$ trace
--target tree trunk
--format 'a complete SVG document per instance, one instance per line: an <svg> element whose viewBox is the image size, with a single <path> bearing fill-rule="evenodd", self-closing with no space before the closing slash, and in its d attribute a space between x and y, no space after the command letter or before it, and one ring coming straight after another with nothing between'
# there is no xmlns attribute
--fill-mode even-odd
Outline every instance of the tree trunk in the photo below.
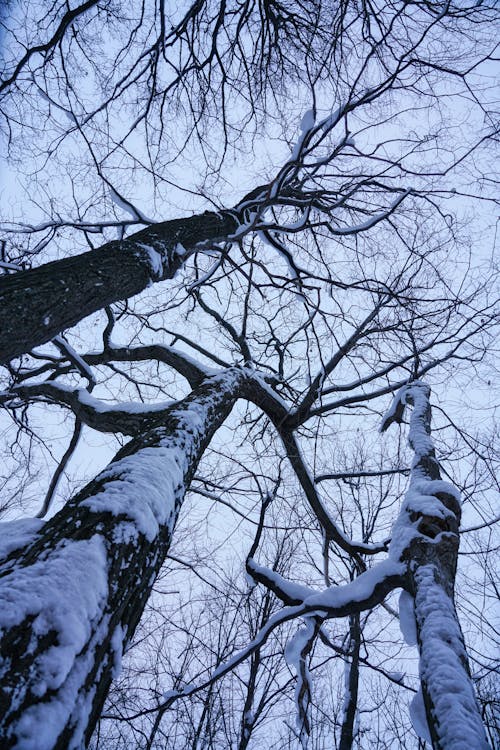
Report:
<svg viewBox="0 0 500 750"><path fill-rule="evenodd" d="M339 750L352 750L354 740L355 722L357 710L358 698L359 676L359 662L361 642L360 614L352 614L349 619L349 653L350 661L345 664L346 673L344 706Z"/></svg>
<svg viewBox="0 0 500 750"><path fill-rule="evenodd" d="M412 708L412 719L417 733L429 734L434 750L487 750L488 744L470 673L465 645L454 602L454 590L459 542L459 528L461 512L459 494L453 486L441 480L440 468L431 438L431 424L430 389L418 380L406 387L400 397L400 402L390 419L401 420L405 402L414 405L410 422L409 442L415 453L408 492L392 535L396 545L401 547L401 558L407 560L409 589L414 598L414 610L420 659L421 693L415 697Z"/></svg>
<svg viewBox="0 0 500 750"><path fill-rule="evenodd" d="M458 546L447 540L441 540L438 549L430 543L422 543L411 551L415 566L412 575L420 664L421 689L433 750L488 750L488 744L470 673L465 645L454 602L454 571Z"/></svg>
<svg viewBox="0 0 500 750"><path fill-rule="evenodd" d="M204 450L236 401L244 374L236 369L211 378L169 410L163 424L144 431L120 450L113 462L35 533L28 544L20 537L19 548L11 552L0 566L0 746L5 750L16 747L25 750L69 750L87 745L98 719L112 679L118 670L122 652L131 639L168 550L183 496Z"/></svg>
<svg viewBox="0 0 500 750"><path fill-rule="evenodd" d="M124 239L113 241L86 253L48 263L40 267L0 277L0 365L42 344L89 315L115 302L134 296L156 281L172 278L189 253L200 243L221 241L235 232L239 224L230 212L207 212L196 216L152 225Z"/></svg>

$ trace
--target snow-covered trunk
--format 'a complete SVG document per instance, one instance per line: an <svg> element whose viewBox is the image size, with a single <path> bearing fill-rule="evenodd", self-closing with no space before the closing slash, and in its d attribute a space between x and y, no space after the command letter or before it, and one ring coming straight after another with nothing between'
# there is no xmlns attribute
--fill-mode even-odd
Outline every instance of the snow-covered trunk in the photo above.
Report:
<svg viewBox="0 0 500 750"><path fill-rule="evenodd" d="M458 491L452 485L441 480L440 470L430 435L431 412L428 386L416 381L406 388L402 398L413 406L410 424L409 442L415 453L409 488L400 517L394 528L394 538L408 564L410 591L414 598L414 611L420 660L421 691L413 701L411 713L414 726L420 736L431 741L434 750L484 750L488 745L470 673L464 641L454 604L454 589L459 543L460 504Z"/></svg>
<svg viewBox="0 0 500 750"><path fill-rule="evenodd" d="M236 368L208 379L186 398L171 407L161 425L155 425L130 441L107 467L48 522L38 526L27 544L25 526L17 550L12 540L10 553L0 565L0 745L2 749L45 750L81 748L89 742L113 677L119 673L122 652L132 637L167 552L184 494L206 445L229 413L238 396L244 374Z"/></svg>
<svg viewBox="0 0 500 750"><path fill-rule="evenodd" d="M0 363L4 363L50 340L62 331L74 325L87 316L117 301L129 298L139 293L155 281L172 278L185 259L186 255L202 242L216 242L233 234L237 228L237 222L230 212L207 212L199 215L152 225L122 240L113 241L86 253L51 262L37 268L8 275L0 275Z"/></svg>

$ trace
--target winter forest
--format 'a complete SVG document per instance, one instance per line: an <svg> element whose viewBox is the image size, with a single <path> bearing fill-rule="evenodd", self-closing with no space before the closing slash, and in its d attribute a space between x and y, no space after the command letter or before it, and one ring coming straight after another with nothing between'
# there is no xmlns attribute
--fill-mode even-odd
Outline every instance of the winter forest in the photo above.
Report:
<svg viewBox="0 0 500 750"><path fill-rule="evenodd" d="M500 6L493 0L118 0L3 0L0 9L0 437L0 747L4 750L479 750L499 747L498 484L495 465L498 300L496 155Z"/></svg>

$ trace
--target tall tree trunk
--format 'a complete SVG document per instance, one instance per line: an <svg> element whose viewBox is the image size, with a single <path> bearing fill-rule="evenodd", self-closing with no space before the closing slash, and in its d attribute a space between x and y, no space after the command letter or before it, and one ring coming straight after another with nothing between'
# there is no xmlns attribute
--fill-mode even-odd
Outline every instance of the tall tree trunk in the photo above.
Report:
<svg viewBox="0 0 500 750"><path fill-rule="evenodd" d="M415 728L425 730L426 724L434 750L487 750L488 744L470 673L467 654L454 602L454 590L459 542L459 528L461 512L459 494L452 485L441 480L440 466L436 458L431 433L430 388L418 381L406 387L401 394L398 406L390 419L401 420L405 402L413 405L410 423L409 442L415 453L409 489L398 520L393 530L393 538L408 566L409 589L414 598L414 610L420 659L421 693L414 699L412 715Z"/></svg>
<svg viewBox="0 0 500 750"><path fill-rule="evenodd" d="M360 615L357 613L350 616L349 621L349 638L348 653L350 658L350 662L346 663L345 668L346 672L344 706L339 750L351 750L353 746L356 714L358 701L359 671L359 661L361 642L361 638Z"/></svg>
<svg viewBox="0 0 500 750"><path fill-rule="evenodd" d="M184 494L204 450L236 401L244 374L235 369L208 379L185 399L171 406L163 423L142 432L128 443L105 469L34 534L29 545L21 536L19 549L12 550L0 567L0 745L2 749L67 750L88 744L123 651L133 635L167 552Z"/></svg>
<svg viewBox="0 0 500 750"><path fill-rule="evenodd" d="M89 315L117 301L129 298L139 293L155 281L172 278L185 259L186 255L202 242L217 242L233 234L239 225L231 212L207 212L199 215L152 225L122 240L113 241L86 253L48 263L40 267L0 277L0 365L42 344Z"/></svg>

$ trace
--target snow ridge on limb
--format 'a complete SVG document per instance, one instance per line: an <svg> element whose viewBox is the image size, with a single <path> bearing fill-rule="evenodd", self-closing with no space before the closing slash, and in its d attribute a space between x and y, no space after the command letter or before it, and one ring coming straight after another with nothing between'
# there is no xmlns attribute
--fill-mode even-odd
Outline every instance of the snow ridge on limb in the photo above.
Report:
<svg viewBox="0 0 500 750"><path fill-rule="evenodd" d="M458 531L461 513L459 492L452 484L441 480L440 466L436 458L434 446L431 436L430 388L422 381L414 381L402 387L395 395L392 404L383 419L381 431L385 431L393 422L402 423L406 405L413 405L409 428L408 441L415 454L410 473L409 487L399 515L394 525L389 551L391 558L402 560L407 558L409 548L414 541L432 539L436 539L436 543L442 541L440 534L450 535L458 541Z"/></svg>
<svg viewBox="0 0 500 750"><path fill-rule="evenodd" d="M208 442L227 416L238 397L244 372L235 368L209 379L166 413L163 423L146 430L124 446L107 468L74 497L47 523L29 528L33 541L24 547L8 549L0 567L0 745L4 748L21 747L25 750L77 750L89 740L119 661L118 655L132 637L160 567L165 559L184 493Z"/></svg>
<svg viewBox="0 0 500 750"><path fill-rule="evenodd" d="M420 656L421 691L425 713L420 710L418 700L413 703L410 713L416 733L424 739L431 739L434 750L485 750L489 747L474 691L463 638L454 603L454 588L459 540L458 532L461 513L459 492L452 484L442 481L431 433L430 387L420 381L414 381L400 389L383 421L382 432L393 422L402 422L405 405L412 405L408 440L415 454L410 475L409 487L398 518L394 524L389 553L391 559L405 562L407 569L407 589L413 598L417 638ZM404 604L409 610L409 601Z"/></svg>
<svg viewBox="0 0 500 750"><path fill-rule="evenodd" d="M290 606L304 603L308 597L316 593L311 588L288 580L275 571L260 565L252 558L247 558L246 565L247 574L255 581L264 585L286 604Z"/></svg>
<svg viewBox="0 0 500 750"><path fill-rule="evenodd" d="M62 383L46 381L28 385L15 389L7 396L0 396L0 403L5 400L12 400L18 397L25 399L30 399L38 397L68 406L78 418L86 425L100 432L117 433L132 436L155 423L160 424L171 408L174 402L161 402L150 404L131 402L121 402L114 404L107 403L93 396L84 389L74 389Z"/></svg>

